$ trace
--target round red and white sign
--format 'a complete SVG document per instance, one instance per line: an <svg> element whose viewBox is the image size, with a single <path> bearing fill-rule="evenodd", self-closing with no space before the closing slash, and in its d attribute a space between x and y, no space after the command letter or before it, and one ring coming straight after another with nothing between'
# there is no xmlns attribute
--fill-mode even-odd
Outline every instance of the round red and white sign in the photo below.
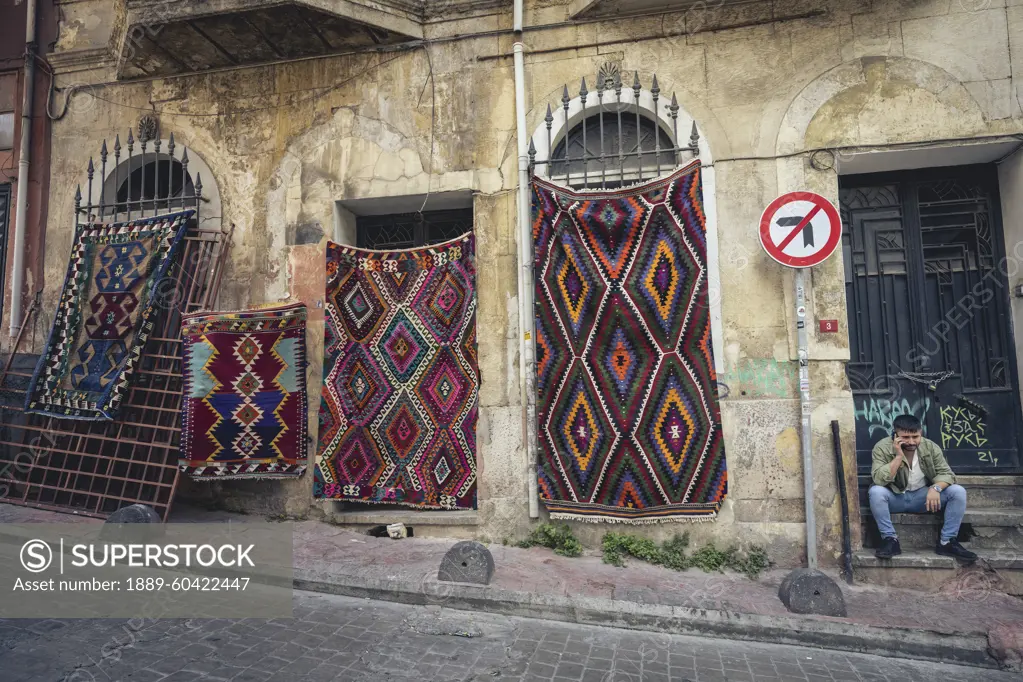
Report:
<svg viewBox="0 0 1023 682"><path fill-rule="evenodd" d="M810 192L791 192L778 197L764 210L759 227L759 239L766 252L776 261L786 266L798 268L812 267L824 261L836 250L841 240L841 223L838 211L830 201L820 195Z"/></svg>

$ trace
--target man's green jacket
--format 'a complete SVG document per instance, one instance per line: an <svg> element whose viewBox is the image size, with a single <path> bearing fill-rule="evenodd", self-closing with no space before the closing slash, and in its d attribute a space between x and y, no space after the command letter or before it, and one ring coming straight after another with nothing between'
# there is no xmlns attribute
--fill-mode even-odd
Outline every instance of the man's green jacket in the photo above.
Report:
<svg viewBox="0 0 1023 682"><path fill-rule="evenodd" d="M890 472L890 464L896 457L893 438L889 436L878 442L874 447L872 453L872 480L876 485L889 487L896 495L905 492L908 481L910 469L905 456L893 479ZM956 483L956 478L949 466L940 447L928 438L922 438L916 454L920 459L921 470L930 486L939 481L950 485Z"/></svg>

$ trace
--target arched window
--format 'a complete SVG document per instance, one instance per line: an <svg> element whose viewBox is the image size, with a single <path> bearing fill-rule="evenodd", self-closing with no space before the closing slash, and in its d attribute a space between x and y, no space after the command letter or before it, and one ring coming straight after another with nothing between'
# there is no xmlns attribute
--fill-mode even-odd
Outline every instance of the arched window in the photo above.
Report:
<svg viewBox="0 0 1023 682"><path fill-rule="evenodd" d="M144 131L140 126L140 136L136 139L130 130L123 146L119 134L110 149L104 140L97 163L91 158L87 176L79 191L78 205L86 219L115 222L208 206L213 202L218 203L216 212L210 213L204 208L199 215L200 223L213 219L219 224L219 200L215 193L204 192L203 181L211 177L208 168L199 159L190 159L188 150L175 142L173 134L166 140L154 137L156 130Z"/></svg>
<svg viewBox="0 0 1023 682"><path fill-rule="evenodd" d="M656 178L700 154L700 139L694 121L688 143L683 146L678 133L680 108L674 95L667 99L661 97L655 75L648 90L644 89L636 73L631 86L623 86L618 69L612 64L606 64L598 71L596 91L589 90L584 78L581 83L578 96L571 99L567 86L563 88L561 106L554 110L548 106L543 125L531 139L529 151L530 163L537 174L575 189L604 189L621 187ZM688 117L683 113L683 126Z"/></svg>
<svg viewBox="0 0 1023 682"><path fill-rule="evenodd" d="M619 112L591 115L571 129L551 153L550 177L555 180L564 179L569 186L576 188L613 188L655 178L676 166L678 153L672 150L674 143L670 133L662 130L655 122L646 117L627 112L623 115Z"/></svg>
<svg viewBox="0 0 1023 682"><path fill-rule="evenodd" d="M126 178L120 179L116 192L116 212L121 213L127 212L129 202L133 207L144 207L168 212L184 205L185 198L192 199L196 196L194 181L180 160L169 158L147 161L130 171Z"/></svg>

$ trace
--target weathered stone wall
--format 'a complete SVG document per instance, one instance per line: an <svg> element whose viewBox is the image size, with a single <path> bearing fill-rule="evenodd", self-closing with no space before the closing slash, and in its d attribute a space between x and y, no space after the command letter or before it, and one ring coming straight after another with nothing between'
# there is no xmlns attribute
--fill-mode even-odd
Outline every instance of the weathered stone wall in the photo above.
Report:
<svg viewBox="0 0 1023 682"><path fill-rule="evenodd" d="M722 318L723 418L730 475L729 498L715 523L635 527L636 532L658 538L689 529L696 540L761 542L780 563L795 564L804 551L803 494L791 274L769 259L759 248L755 230L763 208L781 192L809 188L837 201L836 171L814 171L801 151L818 147L858 148L1022 132L1023 120L1013 78L1023 47L1023 7L950 0L884 2L795 0L527 31L526 77L529 131L540 125L548 102L556 106L564 83L574 89L608 60L627 73L638 71L647 89L652 75L695 119L714 160L720 282L712 296ZM518 388L514 99L508 12L427 25L427 37L440 39L487 30L497 33L435 43L427 50L346 56L133 84L97 85L76 95L69 114L53 126L53 167L47 240L45 310L32 341L41 346L63 276L71 230L72 196L101 140L126 131L143 113L157 111L164 137L170 132L210 167L221 202L221 220L235 225L235 240L220 302L226 308L295 296L310 308L309 343L310 426L315 435L322 344L323 247L334 232L335 201L471 189L478 237L481 406L479 429L480 509L476 526L434 530L498 540L528 532L527 476ZM816 504L822 560L833 561L840 547L840 520L829 422L840 421L846 470L854 487L853 406L843 368L848 352L842 259L837 256L812 272L810 319L839 319L840 334L811 335ZM214 492L225 503L262 513L321 514L329 509L311 500L309 479L279 483L220 483ZM88 0L69 6L78 33L62 33L60 48L69 54L97 50L112 40L88 17L118 15L111 0ZM57 84L113 80L110 55L88 67L68 66ZM526 26L566 22L568 2L527 2ZM596 544L607 525L575 524L584 542ZM815 12L820 16L752 25L773 18Z"/></svg>

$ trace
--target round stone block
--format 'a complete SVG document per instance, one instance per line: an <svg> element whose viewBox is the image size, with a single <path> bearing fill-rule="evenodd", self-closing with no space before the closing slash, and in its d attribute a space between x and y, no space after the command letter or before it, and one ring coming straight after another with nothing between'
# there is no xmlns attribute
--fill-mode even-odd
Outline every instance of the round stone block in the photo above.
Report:
<svg viewBox="0 0 1023 682"><path fill-rule="evenodd" d="M843 595L837 583L822 571L805 568L800 568L789 573L783 581L779 590L779 597L790 612L802 614L811 614L838 617L845 617L847 613Z"/></svg>
<svg viewBox="0 0 1023 682"><path fill-rule="evenodd" d="M146 505L140 504L134 504L117 510L108 517L105 523L110 524L139 523L161 523L161 519L155 510Z"/></svg>
<svg viewBox="0 0 1023 682"><path fill-rule="evenodd" d="M490 551L482 544L476 541L459 541L443 557L438 574L438 580L445 581L472 583L486 585L490 584L495 568L494 560Z"/></svg>
<svg viewBox="0 0 1023 682"><path fill-rule="evenodd" d="M158 513L149 506L141 504L133 504L114 511L106 520L100 532L100 539L108 541L131 541L142 542L161 537L165 535L165 528Z"/></svg>

